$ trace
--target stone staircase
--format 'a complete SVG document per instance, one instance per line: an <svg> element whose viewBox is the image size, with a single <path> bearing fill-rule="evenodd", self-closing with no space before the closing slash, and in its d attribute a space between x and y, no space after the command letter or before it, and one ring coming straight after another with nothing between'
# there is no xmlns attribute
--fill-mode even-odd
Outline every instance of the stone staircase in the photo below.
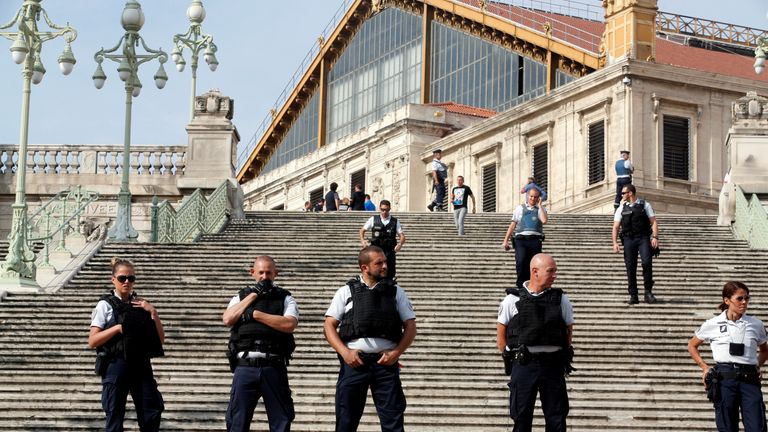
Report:
<svg viewBox="0 0 768 432"><path fill-rule="evenodd" d="M336 289L357 272L358 230L370 213L309 214L290 212L260 212L232 222L221 234L206 236L200 243L176 245L107 244L66 287L55 294L11 296L0 304L0 431L97 431L102 425L99 379L92 373L94 354L86 345L91 310L100 294L110 289L108 263L113 254L129 258L137 264L137 291L156 304L167 330L166 357L155 360L156 377L166 402L163 431L223 431L231 379L224 355L228 333L220 318L230 297L250 279L247 270L256 254L270 254L277 259L280 271L278 282L296 296L302 317L296 335L298 348L288 371L296 407L295 431L328 431L334 428L334 394L339 361L322 336L323 315ZM610 216L551 215L544 250L554 255L560 266L556 286L565 289L575 305L576 371L568 380L571 403L569 431L714 431L714 413L702 390L699 370L687 356L686 343L698 325L714 314L723 282L734 278L750 285L755 300L749 312L768 320L768 253L751 251L708 216L659 216L662 254L654 263L659 305L626 306L626 281L622 258L610 250ZM498 305L514 278L514 256L499 247L510 217L503 214L469 215L464 238L456 236L450 213L400 213L408 241L398 259L399 280L416 308L418 337L403 359L402 375L408 401L406 428L415 431L510 431L507 382L495 346L495 322ZM368 403L360 431L380 431L373 406ZM261 403L252 430L268 430ZM125 430L138 431L131 406ZM543 419L537 407L536 430L543 430Z"/></svg>

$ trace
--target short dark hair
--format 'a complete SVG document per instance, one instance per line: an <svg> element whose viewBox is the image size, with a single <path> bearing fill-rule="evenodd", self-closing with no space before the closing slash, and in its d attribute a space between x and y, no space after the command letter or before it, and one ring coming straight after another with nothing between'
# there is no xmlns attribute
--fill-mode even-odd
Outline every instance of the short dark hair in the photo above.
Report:
<svg viewBox="0 0 768 432"><path fill-rule="evenodd" d="M464 180L464 177L460 175L458 176L457 177L458 180L459 178L463 180Z"/></svg>
<svg viewBox="0 0 768 432"><path fill-rule="evenodd" d="M355 184L354 187L355 189L359 189L362 190L362 188L361 184L357 183L359 184Z"/></svg>
<svg viewBox="0 0 768 432"><path fill-rule="evenodd" d="M634 195L636 195L636 189L634 185L632 184L627 184L622 187L625 188Z"/></svg>
<svg viewBox="0 0 768 432"><path fill-rule="evenodd" d="M748 295L749 289L744 283L736 281L729 281L724 284L722 292L722 296L723 300L731 297L740 289L744 289ZM728 310L728 307L724 300L719 306L719 309L722 311Z"/></svg>
<svg viewBox="0 0 768 432"><path fill-rule="evenodd" d="M389 200L388 200L385 199L380 202L379 207L380 207L385 205L390 207L391 209L391 204Z"/></svg>
<svg viewBox="0 0 768 432"><path fill-rule="evenodd" d="M371 264L370 263L372 260L371 255L378 253L384 254L384 251L379 246L370 245L365 247L359 252L358 257L358 262L359 266Z"/></svg>
<svg viewBox="0 0 768 432"><path fill-rule="evenodd" d="M332 191L336 191L338 187L338 184L336 182L332 182L330 185L331 192Z"/></svg>
<svg viewBox="0 0 768 432"><path fill-rule="evenodd" d="M365 198L370 200L371 198L371 196L369 194L365 194Z"/></svg>

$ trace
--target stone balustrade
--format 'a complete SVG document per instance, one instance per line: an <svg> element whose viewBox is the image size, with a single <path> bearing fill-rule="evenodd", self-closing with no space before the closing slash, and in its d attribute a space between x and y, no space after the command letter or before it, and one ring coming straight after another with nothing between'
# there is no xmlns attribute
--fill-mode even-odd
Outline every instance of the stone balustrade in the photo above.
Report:
<svg viewBox="0 0 768 432"><path fill-rule="evenodd" d="M37 174L58 175L84 174L121 175L123 158L122 146L114 145L30 145L27 156L27 175ZM185 173L187 146L134 146L131 152L131 175L180 176ZM18 159L18 147L14 145L0 145L0 175L16 173Z"/></svg>

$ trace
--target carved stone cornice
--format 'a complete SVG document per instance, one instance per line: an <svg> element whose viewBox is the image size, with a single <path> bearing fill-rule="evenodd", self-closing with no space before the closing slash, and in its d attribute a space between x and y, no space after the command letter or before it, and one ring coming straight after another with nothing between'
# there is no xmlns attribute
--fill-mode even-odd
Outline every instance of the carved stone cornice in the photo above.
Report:
<svg viewBox="0 0 768 432"><path fill-rule="evenodd" d="M757 95L755 91L750 91L743 97L732 103L732 119L734 124L747 125L750 123L755 123L759 121L768 120L768 98Z"/></svg>

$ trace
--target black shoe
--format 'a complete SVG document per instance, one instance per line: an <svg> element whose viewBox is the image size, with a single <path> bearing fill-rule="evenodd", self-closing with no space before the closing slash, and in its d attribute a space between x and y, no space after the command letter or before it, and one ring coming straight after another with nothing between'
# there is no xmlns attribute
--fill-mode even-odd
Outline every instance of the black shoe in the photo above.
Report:
<svg viewBox="0 0 768 432"><path fill-rule="evenodd" d="M430 203L427 207L427 209L431 212L435 211L434 210L435 205L434 203Z"/></svg>
<svg viewBox="0 0 768 432"><path fill-rule="evenodd" d="M646 294L645 292L644 298L645 302L649 304L656 304L658 301L654 295L652 293L648 292Z"/></svg>
<svg viewBox="0 0 768 432"><path fill-rule="evenodd" d="M639 304L639 300L637 295L630 295L629 299L627 302L628 305L632 305Z"/></svg>

